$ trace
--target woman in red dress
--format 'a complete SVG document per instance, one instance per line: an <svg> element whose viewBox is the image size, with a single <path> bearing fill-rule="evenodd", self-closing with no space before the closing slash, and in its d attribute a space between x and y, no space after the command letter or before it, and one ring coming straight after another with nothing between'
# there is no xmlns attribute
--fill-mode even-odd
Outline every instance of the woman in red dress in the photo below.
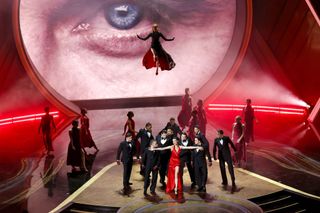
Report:
<svg viewBox="0 0 320 213"><path fill-rule="evenodd" d="M171 149L171 153L168 170L167 178L166 193L169 193L173 191L177 196L178 192L183 192L182 179L182 174L180 170L180 155L181 149L198 149L202 150L203 148L202 147L194 146L179 146L177 137L173 137L173 145L171 146L160 148L156 148L152 150L162 150Z"/></svg>
<svg viewBox="0 0 320 213"><path fill-rule="evenodd" d="M127 134L128 132L131 133L132 137L132 139L134 142L136 146L136 149L137 153L140 153L140 144L136 139L137 130L136 132L135 130L135 121L133 120L134 114L132 111L129 111L127 114L128 119L127 120L124 126L124 129L123 136Z"/></svg>
<svg viewBox="0 0 320 213"><path fill-rule="evenodd" d="M151 67L156 67L156 75L158 75L158 69L160 66L161 70L171 70L174 66L175 68L175 63L172 58L163 48L160 42L160 37L166 41L173 41L174 37L171 39L167 39L162 33L158 31L158 26L159 25L155 24L152 27L152 31L149 35L145 37L140 37L138 34L137 37L141 40L146 40L151 37L152 38L151 47L145 55L143 59L143 65L148 69L153 68Z"/></svg>
<svg viewBox="0 0 320 213"><path fill-rule="evenodd" d="M235 122L233 125L232 132L232 139L231 139L235 145L237 151L238 152L234 153L233 160L234 164L237 166L241 167L242 162L246 163L246 147L244 137L245 130L245 126L241 121L241 117L236 115Z"/></svg>
<svg viewBox="0 0 320 213"><path fill-rule="evenodd" d="M84 148L89 147L89 148L94 147L97 151L99 150L96 145L92 138L89 128L89 118L85 115L87 114L87 110L83 108L81 110L80 124L81 122L80 133L80 137L81 149L82 147L84 151Z"/></svg>

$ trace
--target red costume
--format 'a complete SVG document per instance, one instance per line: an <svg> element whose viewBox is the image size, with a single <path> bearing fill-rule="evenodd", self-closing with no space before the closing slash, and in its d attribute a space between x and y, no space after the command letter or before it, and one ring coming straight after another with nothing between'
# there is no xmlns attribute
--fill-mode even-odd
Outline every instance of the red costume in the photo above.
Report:
<svg viewBox="0 0 320 213"><path fill-rule="evenodd" d="M243 110L243 115L245 123L245 132L244 136L245 138L245 142L248 143L251 141L254 141L254 121L255 117L254 114L254 110L252 106L251 105L247 105Z"/></svg>
<svg viewBox="0 0 320 213"><path fill-rule="evenodd" d="M234 156L233 159L234 163L241 163L241 161L247 162L246 161L246 147L244 137L238 142L238 140L241 136L243 133L244 129L244 125L241 123L235 123L233 128L234 132L233 138L233 142L235 145L237 151Z"/></svg>
<svg viewBox="0 0 320 213"><path fill-rule="evenodd" d="M80 131L80 140L81 148L89 147L90 148L94 146L95 146L95 144L92 138L89 128L89 118L87 116L83 115L82 115L80 119L81 126Z"/></svg>
<svg viewBox="0 0 320 213"><path fill-rule="evenodd" d="M124 133L125 133L124 135L129 132L132 136L132 140L133 140L136 146L136 149L137 153L140 153L140 144L138 140L136 140L135 122L133 119L132 119L128 118L128 119L124 127Z"/></svg>
<svg viewBox="0 0 320 213"><path fill-rule="evenodd" d="M48 152L51 151L53 151L52 142L52 126L54 129L56 128L54 123L53 116L49 114L45 114L42 118L41 120L40 127L38 127L42 130L44 145L45 143L45 147Z"/></svg>
<svg viewBox="0 0 320 213"><path fill-rule="evenodd" d="M197 107L197 112L199 124L198 123L200 131L205 135L206 135L206 123L207 125L206 113L204 109L199 107Z"/></svg>
<svg viewBox="0 0 320 213"><path fill-rule="evenodd" d="M158 60L160 69L163 70L170 70L175 67L175 63L172 58L163 48L160 42L160 38L164 39L166 41L173 41L174 39L175 38L169 39L167 39L167 38L163 36L163 34L157 31L155 31L151 33L146 37L145 38L138 36L138 38L142 40L146 40L151 37L152 38L151 47L147 52L144 57L143 60L143 65L147 68L145 69L149 69L153 67L157 67L156 63L155 58Z"/></svg>
<svg viewBox="0 0 320 213"><path fill-rule="evenodd" d="M180 156L181 148L178 149L178 152L175 147L176 146L172 146L174 147L172 151L171 150L171 155L169 163L167 179L166 193L170 193L171 192L175 189L175 169L176 167L180 167ZM183 189L182 184L182 174L179 168L178 179L178 184L177 188L179 192L182 192Z"/></svg>
<svg viewBox="0 0 320 213"><path fill-rule="evenodd" d="M191 117L192 105L192 100L190 95L185 95L182 100L182 108L178 116L178 121L181 128L183 129L187 126L189 125L189 121Z"/></svg>

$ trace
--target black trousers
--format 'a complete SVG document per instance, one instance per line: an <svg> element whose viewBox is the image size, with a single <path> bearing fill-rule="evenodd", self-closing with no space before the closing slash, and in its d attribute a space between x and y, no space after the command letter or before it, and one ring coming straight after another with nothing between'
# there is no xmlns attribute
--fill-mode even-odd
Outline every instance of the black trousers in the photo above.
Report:
<svg viewBox="0 0 320 213"><path fill-rule="evenodd" d="M183 175L183 171L186 164L187 166L191 182L194 183L195 183L195 176L194 169L191 164L191 161L187 160L188 159L181 158L180 161L180 170L182 175Z"/></svg>
<svg viewBox="0 0 320 213"><path fill-rule="evenodd" d="M165 177L167 173L170 156L170 153L165 153L167 154L161 154L160 157L160 167L159 171L160 175L160 182L164 182L165 181Z"/></svg>
<svg viewBox="0 0 320 213"><path fill-rule="evenodd" d="M155 190L157 181L158 173L158 169L154 170L151 168L146 168L145 172L144 187L144 191L148 191L147 190L150 185L150 175L152 172L152 178L150 190L152 192L156 191Z"/></svg>
<svg viewBox="0 0 320 213"><path fill-rule="evenodd" d="M230 157L226 159L223 157L219 158L219 164L222 178L222 182L223 184L227 184L228 182L226 174L225 162L226 163L228 164L228 168L231 178L233 184L235 181L234 171L232 162L231 155Z"/></svg>
<svg viewBox="0 0 320 213"><path fill-rule="evenodd" d="M195 173L196 183L200 189L201 188L202 188L206 186L207 178L207 167L206 165L202 166L195 165L194 169Z"/></svg>
<svg viewBox="0 0 320 213"><path fill-rule="evenodd" d="M123 187L125 188L129 187L129 182L131 174L132 169L133 161L130 161L126 163L123 163Z"/></svg>

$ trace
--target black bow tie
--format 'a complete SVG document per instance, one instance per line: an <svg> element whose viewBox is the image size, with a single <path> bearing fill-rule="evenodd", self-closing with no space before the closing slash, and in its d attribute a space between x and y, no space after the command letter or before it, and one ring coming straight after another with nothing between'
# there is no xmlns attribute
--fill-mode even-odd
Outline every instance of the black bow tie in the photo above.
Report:
<svg viewBox="0 0 320 213"><path fill-rule="evenodd" d="M187 142L187 140L183 140L183 143Z"/></svg>

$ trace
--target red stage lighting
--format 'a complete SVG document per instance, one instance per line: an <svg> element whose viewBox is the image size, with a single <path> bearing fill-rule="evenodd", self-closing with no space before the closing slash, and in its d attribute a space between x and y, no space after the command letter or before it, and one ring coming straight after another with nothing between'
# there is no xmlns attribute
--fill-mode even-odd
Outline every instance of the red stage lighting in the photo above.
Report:
<svg viewBox="0 0 320 213"><path fill-rule="evenodd" d="M45 113L38 113L36 114L32 114L20 116L17 116L9 118L0 119L0 126L7 125L11 124L24 122L31 121L40 120L43 115L45 115ZM50 112L49 114L53 115L53 118L55 118L59 117L59 112L57 111L53 111L55 112Z"/></svg>
<svg viewBox="0 0 320 213"><path fill-rule="evenodd" d="M251 106L254 108L256 112L275 113L281 114L296 115L305 115L306 113L306 108L295 108L275 106L268 106L256 105ZM211 111L218 111L222 110L229 111L242 111L245 106L246 105L220 104L209 104L208 106L208 110Z"/></svg>

